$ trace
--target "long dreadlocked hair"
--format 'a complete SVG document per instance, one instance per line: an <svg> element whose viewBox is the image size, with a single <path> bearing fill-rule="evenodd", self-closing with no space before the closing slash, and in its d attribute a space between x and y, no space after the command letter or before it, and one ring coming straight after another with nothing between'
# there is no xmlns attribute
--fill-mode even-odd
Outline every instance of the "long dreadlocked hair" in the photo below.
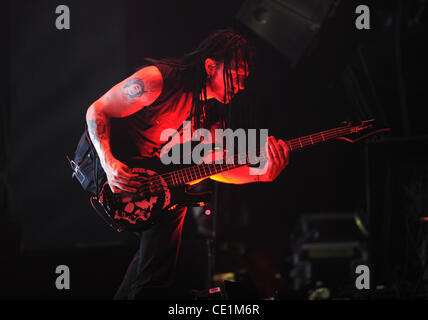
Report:
<svg viewBox="0 0 428 320"><path fill-rule="evenodd" d="M247 75L247 71L253 71L255 51L254 46L241 34L236 31L232 28L218 30L200 43L196 49L178 59L164 59L160 60L146 59L152 62L159 62L167 64L171 66L180 67L184 73L185 85L185 90L192 93L192 104L191 115L195 129L200 128L206 128L210 125L207 110L207 94L206 90L207 78L207 74L205 68L205 59L210 58L219 63L223 62L224 66L223 71L225 92L224 95L225 102L228 92L233 96L234 86L231 73L233 62L237 73L239 66L239 62L244 61L245 75ZM226 108L218 112L217 119L224 128L232 125L232 119L231 112L233 99ZM238 76L238 88L240 80Z"/></svg>

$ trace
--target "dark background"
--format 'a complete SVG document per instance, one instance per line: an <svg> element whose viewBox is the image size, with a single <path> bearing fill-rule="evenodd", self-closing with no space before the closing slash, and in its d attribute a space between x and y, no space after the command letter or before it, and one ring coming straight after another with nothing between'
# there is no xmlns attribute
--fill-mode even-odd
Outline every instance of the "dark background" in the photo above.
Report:
<svg viewBox="0 0 428 320"><path fill-rule="evenodd" d="M390 134L372 145L392 138L391 147L381 155L373 155L377 149L364 143L353 144L337 141L303 152L291 154L291 163L276 181L268 184L218 185L217 237L215 273L244 270L262 296L271 296L275 288L286 286L283 282L289 270L286 262L290 249L290 234L300 216L309 213L358 213L366 225L379 233L383 220L373 221L373 202L382 203L377 216L384 217L386 202L394 208L392 191L385 191L385 178L374 181L371 177L386 166L386 159L403 155L407 140L428 135L424 117L427 67L425 1L385 1L367 2L371 11L371 30L355 29L356 1L343 1L314 37L309 48L294 66L283 54L235 18L244 1L67 1L12 1L1 4L9 18L2 21L3 40L9 50L8 60L2 61L7 72L2 100L2 141L1 150L2 190L1 217L6 231L2 236L2 245L11 258L6 259L4 276L8 290L1 293L6 298L77 298L108 299L112 297L136 249L137 241L134 235L115 233L93 212L86 195L72 178L66 155L73 156L79 138L84 129L86 109L107 90L137 70L145 57L177 57L190 50L209 34L219 28L234 26L252 38L257 47L257 100L256 116L260 126L278 138L289 139L338 126L344 120L356 122L376 117L379 127L391 127ZM182 263L185 276L204 279L207 270L206 239L195 232L198 223L212 224L213 215L198 220L189 214L186 219ZM54 286L56 265L67 264L71 270L71 290L59 292ZM71 13L71 30L55 29L55 7L61 4L68 5ZM416 145L422 164L414 176L419 177L427 172L426 150ZM410 231L387 229L405 242ZM372 242L372 250L379 252L393 251L394 245L380 247ZM422 199L428 193L425 179L417 185ZM399 177L403 170L391 169L389 174L403 184ZM418 212L419 216L427 215L426 200ZM386 192L379 201L376 187ZM373 156L381 161L372 165ZM402 144L396 145L393 139L399 139Z"/></svg>

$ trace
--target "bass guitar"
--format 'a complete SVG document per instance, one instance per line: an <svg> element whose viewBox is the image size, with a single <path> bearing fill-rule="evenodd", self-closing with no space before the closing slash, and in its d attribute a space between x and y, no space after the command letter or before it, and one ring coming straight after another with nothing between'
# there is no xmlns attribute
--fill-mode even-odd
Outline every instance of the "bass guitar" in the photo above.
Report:
<svg viewBox="0 0 428 320"><path fill-rule="evenodd" d="M191 192L193 182L248 164L242 161L236 161L232 163L206 163L183 166L162 164L158 158L152 158L131 163L127 163L131 170L138 175L141 185L136 193L113 193L106 180L101 187L99 194L91 197L91 202L94 208L110 226L120 232L124 230L143 230L152 226L165 214L171 214L178 206L202 206L210 200L210 193L195 194ZM336 128L285 141L291 151L300 150L336 139L340 139L350 142L356 142L372 135L390 129L382 129L370 132L353 140L349 136L358 134L362 131L373 127L374 119L363 121L357 125L346 124ZM258 157L262 162L268 159L267 153L262 149ZM236 154L235 160L242 158L246 159L246 155Z"/></svg>

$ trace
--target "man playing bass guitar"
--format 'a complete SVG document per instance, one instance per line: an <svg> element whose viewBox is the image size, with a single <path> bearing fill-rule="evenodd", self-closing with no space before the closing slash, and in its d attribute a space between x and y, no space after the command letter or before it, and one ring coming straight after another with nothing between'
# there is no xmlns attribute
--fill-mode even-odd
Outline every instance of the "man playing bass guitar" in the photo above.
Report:
<svg viewBox="0 0 428 320"><path fill-rule="evenodd" d="M145 158L159 157L161 148L164 143L161 139L161 132L167 128L178 129L186 120L190 120L193 129L219 127L223 129L228 122L227 116L223 115L213 123L209 116L208 101L214 99L224 105L230 104L237 93L245 88L246 80L250 75L253 65L254 50L247 39L235 30L227 29L218 31L207 38L192 52L179 59L147 60L147 64L128 78L118 83L92 104L87 110L86 119L90 138L105 172L108 184L114 194L127 193L135 193L140 185L139 177L126 164L128 160L136 157ZM124 280L115 297L117 299L139 299L180 298L179 293L173 291L177 260L180 247L182 229L186 208L176 208L174 213L163 216L159 223L141 233L140 247L129 267ZM250 166L244 166L210 176L210 178L220 182L236 184L259 182L270 182L276 179L289 162L289 149L284 141L269 137L267 143L268 160L262 175L249 174Z"/></svg>

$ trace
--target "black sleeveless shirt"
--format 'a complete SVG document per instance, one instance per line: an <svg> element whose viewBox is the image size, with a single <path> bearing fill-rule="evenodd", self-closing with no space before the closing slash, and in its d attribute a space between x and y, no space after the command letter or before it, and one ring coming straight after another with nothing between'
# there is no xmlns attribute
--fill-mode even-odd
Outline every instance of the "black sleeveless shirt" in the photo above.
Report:
<svg viewBox="0 0 428 320"><path fill-rule="evenodd" d="M185 91L184 84L184 71L179 67L172 66L162 63L153 64L159 69L163 79L163 86L161 94L151 105L143 107L141 110L127 117L111 119L111 139L112 152L115 157L121 161L126 163L129 159L142 158L159 157L160 149L167 142L160 140L161 134L164 129L174 129L178 131L185 121L190 119L192 100L192 94Z"/></svg>

